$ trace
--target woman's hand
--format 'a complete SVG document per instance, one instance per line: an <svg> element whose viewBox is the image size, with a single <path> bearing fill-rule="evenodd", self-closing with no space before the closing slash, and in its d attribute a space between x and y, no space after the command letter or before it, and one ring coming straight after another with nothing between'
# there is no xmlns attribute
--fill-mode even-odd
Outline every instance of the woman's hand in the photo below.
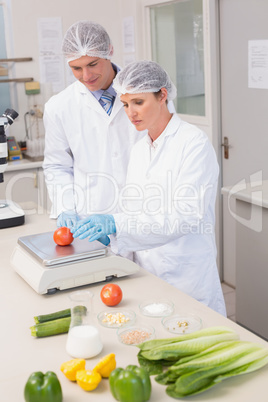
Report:
<svg viewBox="0 0 268 402"><path fill-rule="evenodd" d="M91 215L84 219L77 222L71 230L74 238L84 239L88 237L90 242L95 241L93 240L98 240L105 245L108 245L110 241L108 235L116 233L116 228L114 219L112 215L103 215L97 214L95 215Z"/></svg>

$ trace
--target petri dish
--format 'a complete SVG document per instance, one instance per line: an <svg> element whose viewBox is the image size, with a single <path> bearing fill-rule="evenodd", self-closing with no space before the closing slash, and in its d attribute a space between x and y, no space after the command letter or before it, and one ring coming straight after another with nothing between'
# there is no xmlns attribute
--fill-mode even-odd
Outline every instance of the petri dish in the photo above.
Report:
<svg viewBox="0 0 268 402"><path fill-rule="evenodd" d="M187 314L183 315L184 314L180 315L176 315L164 318L161 320L163 326L168 332L176 334L185 334L193 332L199 330L202 326L202 322L201 318L195 315L191 314Z"/></svg>
<svg viewBox="0 0 268 402"><path fill-rule="evenodd" d="M136 319L136 315L134 311L128 310L110 310L112 311L107 310L107 311L100 312L97 317L100 324L105 327L110 328L118 328L127 326L132 325L134 324Z"/></svg>
<svg viewBox="0 0 268 402"><path fill-rule="evenodd" d="M126 345L132 345L134 346L144 342L155 338L155 331L154 327L141 325L142 326L132 326L125 328L121 328L117 330L117 332L118 338L120 342Z"/></svg>
<svg viewBox="0 0 268 402"><path fill-rule="evenodd" d="M172 314L174 310L174 304L170 301L166 299L160 299L156 300L147 300L143 302L139 305L140 310L143 315L153 317L164 317L168 316Z"/></svg>

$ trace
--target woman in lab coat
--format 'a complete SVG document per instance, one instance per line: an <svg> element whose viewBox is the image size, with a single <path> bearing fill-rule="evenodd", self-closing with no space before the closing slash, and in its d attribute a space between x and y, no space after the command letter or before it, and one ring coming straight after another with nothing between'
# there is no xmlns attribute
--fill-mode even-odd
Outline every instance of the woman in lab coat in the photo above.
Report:
<svg viewBox="0 0 268 402"><path fill-rule="evenodd" d="M114 87L119 94L127 115L138 131L148 129L148 135L139 141L132 150L127 175L127 184L119 196L122 212L112 215L92 215L79 222L72 231L75 237L83 238L88 237L91 242L104 235L110 235L112 251L120 254L124 251L134 251L134 262L225 316L227 315L216 263L215 226L215 204L219 170L215 152L206 134L196 127L181 120L177 114L171 114L167 107L167 101L176 97L176 89L166 73L157 63L148 60L130 64L118 74L114 82Z"/></svg>

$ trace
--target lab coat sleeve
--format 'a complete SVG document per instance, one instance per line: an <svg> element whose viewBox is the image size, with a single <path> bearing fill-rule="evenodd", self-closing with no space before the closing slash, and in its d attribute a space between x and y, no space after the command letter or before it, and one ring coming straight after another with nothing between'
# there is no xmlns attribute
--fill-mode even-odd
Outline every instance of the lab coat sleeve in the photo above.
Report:
<svg viewBox="0 0 268 402"><path fill-rule="evenodd" d="M115 252L121 253L124 250L139 251L152 248L159 247L178 238L194 232L201 233L202 225L204 221L214 230L214 211L219 169L214 150L208 139L196 142L194 141L187 145L184 154L183 160L178 171L171 173L176 174L175 186L172 190L172 204L167 205L163 208L163 212L152 215L147 214L143 209L135 215L131 215L124 213L119 213L114 215L116 226L116 239L112 239L111 245Z"/></svg>
<svg viewBox="0 0 268 402"><path fill-rule="evenodd" d="M73 158L67 139L60 121L53 115L45 108L44 116L45 136L45 147L43 167L45 179L49 196L52 203L52 207L50 217L55 219L62 212L68 210L75 210L74 188L73 171Z"/></svg>

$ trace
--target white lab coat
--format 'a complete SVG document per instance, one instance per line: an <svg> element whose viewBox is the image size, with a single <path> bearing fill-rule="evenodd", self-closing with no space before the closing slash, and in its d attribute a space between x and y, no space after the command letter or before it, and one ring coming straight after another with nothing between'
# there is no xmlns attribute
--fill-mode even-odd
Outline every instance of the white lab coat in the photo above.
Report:
<svg viewBox="0 0 268 402"><path fill-rule="evenodd" d="M152 146L148 135L137 143L132 151L128 168L126 191L121 193L121 202L122 212L114 215L117 230L116 235L111 235L111 247L114 252L134 251L134 261L147 270L220 313L226 315L225 305L216 264L216 250L214 229L215 217L214 213L219 169L214 150L206 135L196 127L182 121L175 113L165 130L155 142L157 147L151 157Z"/></svg>
<svg viewBox="0 0 268 402"><path fill-rule="evenodd" d="M75 210L81 217L91 213L108 213L117 211L118 194L125 182L127 167L132 146L144 136L145 132L138 132L128 119L120 99L116 96L111 115L107 114L96 99L82 83L76 81L61 92L50 99L45 105L44 122L46 133L44 159L43 167L48 191L52 204L51 218L55 218L64 210Z"/></svg>

